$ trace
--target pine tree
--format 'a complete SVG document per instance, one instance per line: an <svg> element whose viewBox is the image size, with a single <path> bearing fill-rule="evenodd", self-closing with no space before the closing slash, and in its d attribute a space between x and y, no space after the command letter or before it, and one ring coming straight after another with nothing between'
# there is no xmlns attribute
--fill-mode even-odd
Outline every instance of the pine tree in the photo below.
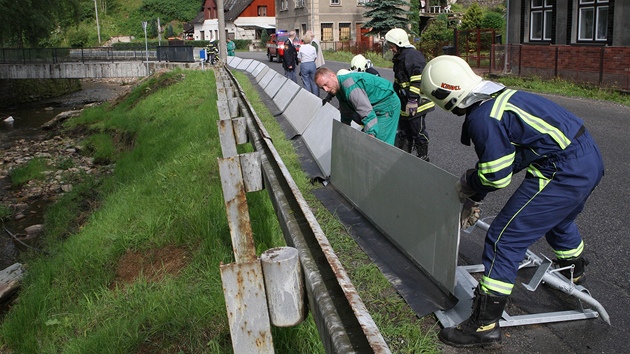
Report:
<svg viewBox="0 0 630 354"><path fill-rule="evenodd" d="M393 28L402 28L408 30L407 28L409 11L404 10L404 8L408 8L411 4L407 1L401 0L374 0L365 3L365 7L370 9L369 11L365 12L363 16L371 19L366 23L364 24L363 28L372 28L366 35L384 36L386 32Z"/></svg>

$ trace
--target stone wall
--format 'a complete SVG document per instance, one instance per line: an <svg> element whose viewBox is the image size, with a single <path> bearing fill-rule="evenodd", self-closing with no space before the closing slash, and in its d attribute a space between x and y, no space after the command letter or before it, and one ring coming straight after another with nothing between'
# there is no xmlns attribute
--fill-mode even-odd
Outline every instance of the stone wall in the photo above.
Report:
<svg viewBox="0 0 630 354"><path fill-rule="evenodd" d="M73 92L81 90L81 84L79 79L0 79L0 108L22 103L32 102L64 95Z"/></svg>

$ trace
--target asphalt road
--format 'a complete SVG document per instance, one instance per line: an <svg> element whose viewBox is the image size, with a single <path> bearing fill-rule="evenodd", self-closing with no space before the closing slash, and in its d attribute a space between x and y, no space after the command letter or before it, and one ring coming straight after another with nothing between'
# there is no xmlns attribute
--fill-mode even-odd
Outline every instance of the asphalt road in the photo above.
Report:
<svg viewBox="0 0 630 354"><path fill-rule="evenodd" d="M599 319L593 319L503 328L504 342L502 348L493 352L510 353L628 353L628 335L630 328L630 239L626 223L630 221L630 141L627 136L630 132L630 107L608 102L551 95L544 95L582 118L587 128L599 146L605 162L605 176L590 198L577 221L586 246L585 255L591 264L586 268L586 280L584 285L595 299L601 303L610 316L612 326ZM474 148L459 144L462 118L438 109L427 116L427 124L430 137L430 148L429 153L432 163L457 176L475 165L476 159ZM511 314L537 313L578 309L577 300L558 291L542 286L532 293L517 284L507 310ZM461 233L459 265L480 263L484 235L479 229L469 235ZM497 213L518 185L520 176L516 175L511 185L504 189L488 195L483 205L483 216L489 217ZM237 52L238 57L259 60L278 72L283 73L281 63L268 62L264 52ZM530 248L534 253L553 258L553 252L543 238ZM443 353L480 353L486 351L481 349L457 349L444 346ZM531 269L520 272L518 282L528 283L532 274ZM326 61L326 65L335 71L342 68L347 68L350 64ZM376 68L383 77L393 81L392 69Z"/></svg>

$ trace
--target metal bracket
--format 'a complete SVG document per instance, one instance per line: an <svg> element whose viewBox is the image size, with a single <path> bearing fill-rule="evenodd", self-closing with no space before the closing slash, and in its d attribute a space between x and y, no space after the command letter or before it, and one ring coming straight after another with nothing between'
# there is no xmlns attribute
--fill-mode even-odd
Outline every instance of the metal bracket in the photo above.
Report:
<svg viewBox="0 0 630 354"><path fill-rule="evenodd" d="M537 270L528 284L522 283L526 289L534 292L542 282L578 299L578 310L562 311L513 316L504 311L499 326L504 327L565 321L595 318L601 317L610 326L610 318L603 306L591 296L589 291L582 286L576 285L569 279L563 276L559 271L564 269L553 268L551 260L545 256L541 258L528 250L525 258L518 267L520 268L537 266ZM472 299L474 297L473 290L479 282L470 274L484 271L482 265L474 265L472 266L458 266L457 271L454 295L460 300L455 307L446 311L435 311L436 316L445 328L455 326L470 316ZM487 232L489 225L480 219L474 226ZM583 303L590 305L594 309L584 309ZM465 232L472 232L471 228Z"/></svg>

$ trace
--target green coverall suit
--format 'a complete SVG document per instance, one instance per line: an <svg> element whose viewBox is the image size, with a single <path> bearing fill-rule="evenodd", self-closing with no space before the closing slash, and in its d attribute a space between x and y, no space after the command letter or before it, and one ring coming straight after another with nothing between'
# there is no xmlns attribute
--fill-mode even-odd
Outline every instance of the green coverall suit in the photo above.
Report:
<svg viewBox="0 0 630 354"><path fill-rule="evenodd" d="M385 79L369 73L361 72L353 72L337 76L341 88L336 94L341 114L341 122L350 125L353 120L363 126L363 131L390 145L394 144L396 136L400 113L400 101L393 88L392 83Z"/></svg>

